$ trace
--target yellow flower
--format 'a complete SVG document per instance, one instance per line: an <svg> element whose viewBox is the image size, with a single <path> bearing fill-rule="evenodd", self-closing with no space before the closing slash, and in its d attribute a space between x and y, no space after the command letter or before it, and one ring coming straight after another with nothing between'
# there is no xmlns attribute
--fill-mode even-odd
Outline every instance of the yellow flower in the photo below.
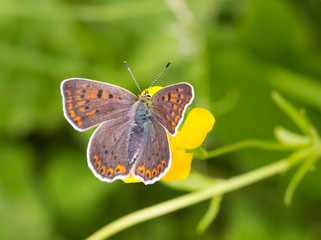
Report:
<svg viewBox="0 0 321 240"><path fill-rule="evenodd" d="M190 171L193 154L185 151L190 150L199 147L203 142L208 132L212 129L215 122L215 118L208 110L200 108L195 108L190 111L185 120L181 130L177 130L176 136L174 137L168 134L171 151L172 159L171 167L165 176L161 178L161 180L168 181L172 181L183 180L187 178ZM155 87L157 86L149 88L149 93L151 96L162 87ZM137 180L132 176L131 176L123 181L127 183L136 182L141 182Z"/></svg>

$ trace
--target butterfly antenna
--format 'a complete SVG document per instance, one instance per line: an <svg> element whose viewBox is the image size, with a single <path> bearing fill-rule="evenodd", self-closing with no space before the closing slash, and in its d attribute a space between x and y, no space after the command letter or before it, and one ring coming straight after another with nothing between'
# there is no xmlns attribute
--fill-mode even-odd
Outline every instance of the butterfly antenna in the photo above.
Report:
<svg viewBox="0 0 321 240"><path fill-rule="evenodd" d="M135 82L140 92L142 92L133 74L128 65L126 61L124 61L124 63L126 66L131 75Z"/></svg>
<svg viewBox="0 0 321 240"><path fill-rule="evenodd" d="M169 61L165 67L153 81L149 87L148 86L148 90L156 81L162 74L169 66L172 62L173 61Z"/></svg>

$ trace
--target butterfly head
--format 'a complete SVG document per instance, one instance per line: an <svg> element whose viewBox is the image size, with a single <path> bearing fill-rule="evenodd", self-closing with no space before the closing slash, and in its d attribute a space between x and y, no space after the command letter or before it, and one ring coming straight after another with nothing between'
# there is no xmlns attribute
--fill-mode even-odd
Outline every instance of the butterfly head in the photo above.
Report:
<svg viewBox="0 0 321 240"><path fill-rule="evenodd" d="M148 90L145 90L140 96L139 94L139 98L140 100L145 102L148 107L151 105L151 97Z"/></svg>

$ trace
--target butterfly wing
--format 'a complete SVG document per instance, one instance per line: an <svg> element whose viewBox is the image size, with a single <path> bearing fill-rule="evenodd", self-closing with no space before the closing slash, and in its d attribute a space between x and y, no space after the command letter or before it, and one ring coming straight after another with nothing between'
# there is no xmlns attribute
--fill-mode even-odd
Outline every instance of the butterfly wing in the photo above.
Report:
<svg viewBox="0 0 321 240"><path fill-rule="evenodd" d="M121 118L127 115L133 105L138 99L134 94L122 88L117 86L88 79L74 78L63 80L61 87L61 93L63 97L63 104L64 114L66 118L76 130L83 131L109 119Z"/></svg>
<svg viewBox="0 0 321 240"><path fill-rule="evenodd" d="M167 134L165 129L159 122L152 118L148 122L145 128L144 140L144 144L142 146L141 151L138 152L137 159L130 172L137 178L146 184L151 184L158 180L167 173L170 167L171 163L171 156L169 143Z"/></svg>
<svg viewBox="0 0 321 240"><path fill-rule="evenodd" d="M168 86L161 89L154 94L152 98L152 103L153 113L155 117L167 130L171 135L176 135L176 130L179 126L184 116L185 111L188 105L193 101L194 95L194 91L192 85L185 83L179 83L172 85Z"/></svg>
<svg viewBox="0 0 321 240"><path fill-rule="evenodd" d="M117 179L126 179L129 175L129 171L131 167L128 160L127 147L128 137L130 130L131 126L129 122L130 118L125 118L109 120L105 122L100 126L96 130L92 136L89 142L87 153L88 164L94 175L102 181L111 182Z"/></svg>

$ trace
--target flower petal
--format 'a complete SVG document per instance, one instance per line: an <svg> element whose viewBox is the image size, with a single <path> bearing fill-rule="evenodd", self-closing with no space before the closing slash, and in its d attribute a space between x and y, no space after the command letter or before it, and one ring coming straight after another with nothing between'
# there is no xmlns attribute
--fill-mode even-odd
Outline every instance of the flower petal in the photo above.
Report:
<svg viewBox="0 0 321 240"><path fill-rule="evenodd" d="M174 181L183 180L187 178L190 172L192 157L193 157L193 153L187 153L177 150L173 150L172 148L172 161L171 166L169 170L166 175L162 178L161 179L165 181Z"/></svg>
<svg viewBox="0 0 321 240"><path fill-rule="evenodd" d="M129 183L133 183L142 182L140 181L141 180L135 179L133 175L131 175L127 178L122 180L124 181L122 182Z"/></svg>
<svg viewBox="0 0 321 240"><path fill-rule="evenodd" d="M206 135L212 129L215 122L215 118L208 110L201 108L193 108L188 115L181 130L179 138L175 141L179 141L179 148L184 149L193 149L199 147L205 139Z"/></svg>
<svg viewBox="0 0 321 240"><path fill-rule="evenodd" d="M150 87L148 91L150 96L152 97L156 92L162 88L164 87L157 86L153 86L151 87ZM145 94L145 93L147 89L146 89L142 91L141 95Z"/></svg>

